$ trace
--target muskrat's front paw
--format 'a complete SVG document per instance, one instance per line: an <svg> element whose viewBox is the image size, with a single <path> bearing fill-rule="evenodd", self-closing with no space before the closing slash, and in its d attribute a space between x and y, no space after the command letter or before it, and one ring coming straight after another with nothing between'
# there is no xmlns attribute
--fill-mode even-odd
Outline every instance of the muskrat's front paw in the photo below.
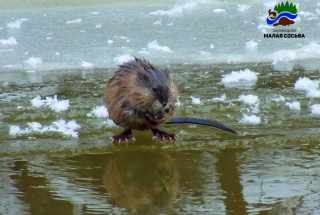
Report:
<svg viewBox="0 0 320 215"><path fill-rule="evenodd" d="M173 140L177 140L178 139L178 135L174 134L170 134L166 132L164 132L158 129L152 129L153 135L154 133L153 139L169 140L169 141Z"/></svg>

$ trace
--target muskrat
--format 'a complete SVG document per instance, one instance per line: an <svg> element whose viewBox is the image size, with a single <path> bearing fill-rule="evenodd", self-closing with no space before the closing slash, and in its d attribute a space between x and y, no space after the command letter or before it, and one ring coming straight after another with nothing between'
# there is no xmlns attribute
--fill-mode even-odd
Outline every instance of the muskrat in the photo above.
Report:
<svg viewBox="0 0 320 215"><path fill-rule="evenodd" d="M114 76L110 79L104 91L104 100L109 113L109 117L118 125L124 129L124 132L111 138L112 141L121 141L133 139L131 129L140 130L146 130L151 129L155 138L171 140L176 140L179 136L167 133L158 129L158 125L165 123L169 124L178 123L191 123L211 126L234 133L238 133L233 130L216 122L194 118L172 118L175 109L175 105L177 101L178 91L177 87L171 78L168 69L159 69L144 59L134 58L133 60L123 63L116 72Z"/></svg>

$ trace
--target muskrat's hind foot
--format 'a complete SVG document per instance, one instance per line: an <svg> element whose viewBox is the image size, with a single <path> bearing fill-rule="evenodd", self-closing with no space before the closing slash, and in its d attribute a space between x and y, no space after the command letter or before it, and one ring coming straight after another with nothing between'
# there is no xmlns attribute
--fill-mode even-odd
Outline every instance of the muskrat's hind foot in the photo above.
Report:
<svg viewBox="0 0 320 215"><path fill-rule="evenodd" d="M116 142L127 141L131 139L135 140L136 139L132 136L131 129L128 129L126 130L122 133L118 135L112 137L109 139L113 142Z"/></svg>
<svg viewBox="0 0 320 215"><path fill-rule="evenodd" d="M176 140L178 139L178 135L174 134L170 134L165 132L158 129L151 129L153 133L154 137L153 135L153 139L158 138L162 140L166 140L164 139L171 140Z"/></svg>

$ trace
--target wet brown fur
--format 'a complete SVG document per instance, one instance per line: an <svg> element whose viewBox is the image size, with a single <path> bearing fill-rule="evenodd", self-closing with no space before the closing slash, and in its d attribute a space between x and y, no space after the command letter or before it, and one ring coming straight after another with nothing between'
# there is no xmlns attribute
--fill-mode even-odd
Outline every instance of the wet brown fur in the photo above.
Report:
<svg viewBox="0 0 320 215"><path fill-rule="evenodd" d="M135 59L126 63L122 64L108 83L104 91L104 100L109 113L109 117L118 125L124 128L124 130L130 129L141 130L156 128L161 124L169 120L172 116L174 112L177 99L178 91L176 86L169 76L169 70L162 70L158 69L147 61L143 59L134 58ZM140 80L142 76L147 74L147 69L156 69L161 72L165 78L165 81L159 84L169 88L169 94L168 103L164 108L157 98L156 94L151 87L142 85ZM156 120L156 123L152 123L146 119L145 114L147 113L153 116L160 112L166 113L162 118ZM167 109L168 113L163 112Z"/></svg>

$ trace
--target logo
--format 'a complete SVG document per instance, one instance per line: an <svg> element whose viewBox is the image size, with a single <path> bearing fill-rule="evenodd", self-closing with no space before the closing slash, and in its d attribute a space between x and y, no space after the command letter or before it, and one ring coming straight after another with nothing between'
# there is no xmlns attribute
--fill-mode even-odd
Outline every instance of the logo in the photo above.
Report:
<svg viewBox="0 0 320 215"><path fill-rule="evenodd" d="M298 16L297 11L296 5L293 5L293 3L290 3L290 5L288 1L284 4L283 2L276 5L275 4L274 11L271 11L271 9L268 10L269 15L266 20L269 25L277 26L281 25L282 26L289 26L295 23L294 20Z"/></svg>

